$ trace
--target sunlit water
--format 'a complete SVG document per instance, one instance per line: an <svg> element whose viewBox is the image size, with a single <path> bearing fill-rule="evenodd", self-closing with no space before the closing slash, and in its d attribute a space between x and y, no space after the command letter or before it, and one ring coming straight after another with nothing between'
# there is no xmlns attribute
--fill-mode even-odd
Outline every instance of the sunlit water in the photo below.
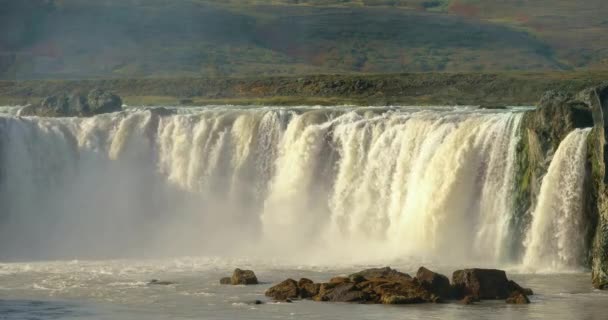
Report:
<svg viewBox="0 0 608 320"><path fill-rule="evenodd" d="M535 292L530 305L508 305L501 301L488 301L468 306L453 303L397 306L330 303L299 301L292 303L273 303L264 297L264 292L271 284L288 278L308 277L316 281L325 281L334 276L359 270L366 266L331 268L316 266L293 266L240 259L183 258L171 260L85 262L81 261L0 264L0 319L373 319L605 319L608 311L608 293L591 289L590 275L585 273L557 274L520 274L511 269L509 277L526 286L533 288ZM229 274L235 266L254 269L263 284L251 286L221 286L218 279ZM175 281L176 285L162 286L147 286L149 279ZM414 273L418 265L401 263L393 266L410 273ZM443 267L437 269L448 274L457 267ZM255 300L266 301L261 305L252 305Z"/></svg>
<svg viewBox="0 0 608 320"><path fill-rule="evenodd" d="M87 118L54 119L17 116L19 108L0 108L0 262L0 319L488 319L608 319L608 293L593 290L581 261L587 250L581 243L581 200L586 130L577 131L561 145L543 182L540 205L533 212L533 223L513 232L513 195L522 110L489 111L470 108L310 108L253 108L220 106L177 110L177 114L161 116L145 108ZM455 269L466 267L499 267L509 270L510 277L536 292L530 305L516 306L497 301L468 306L456 304L393 306L317 303L309 301L270 303L262 294L270 285L289 277L321 281L367 267L388 265L412 274L421 264L448 275ZM218 280L237 267L254 269L263 284L254 286L220 286ZM119 257L161 257L186 255L222 257L148 260L110 260ZM22 263L9 261L49 261L74 258L108 260ZM148 286L150 279L174 281L174 286ZM253 306L256 299L268 302ZM529 274L545 270L549 274Z"/></svg>

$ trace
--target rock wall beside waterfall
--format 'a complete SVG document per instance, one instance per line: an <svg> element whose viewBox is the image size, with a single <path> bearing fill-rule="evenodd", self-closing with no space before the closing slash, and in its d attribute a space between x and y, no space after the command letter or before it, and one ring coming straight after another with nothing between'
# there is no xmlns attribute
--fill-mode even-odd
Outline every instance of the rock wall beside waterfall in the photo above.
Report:
<svg viewBox="0 0 608 320"><path fill-rule="evenodd" d="M518 241L523 238L527 228L531 223L531 214L535 206L542 180L546 173L553 156L560 144L570 132L576 128L593 127L593 120L590 110L585 106L572 103L572 96L566 93L558 91L547 91L541 99L538 108L533 111L529 111L524 114L520 130L520 138L517 149L516 187L514 198L514 211L511 223L511 228L514 240L511 244L510 250L513 259L520 259L524 252L523 242Z"/></svg>
<svg viewBox="0 0 608 320"><path fill-rule="evenodd" d="M542 97L537 109L526 113L522 121L520 142L518 148L516 181L518 185L515 197L513 229L515 233L522 232L532 219L531 211L535 209L539 194L541 182L546 173L558 147L568 134L577 128L593 128L587 137L587 155L586 176L584 186L584 209L582 213L587 225L584 246L589 249L585 264L592 267L594 287L602 288L608 285L608 197L605 189L608 178L606 174L606 145L608 109L608 84L584 90L575 96L559 91L549 91ZM518 255L524 251L520 243L514 243L513 254Z"/></svg>
<svg viewBox="0 0 608 320"><path fill-rule="evenodd" d="M608 195L606 185L608 182L608 177L606 169L608 162L607 142L608 130L608 83L599 87L586 90L579 94L578 99L591 107L594 119L594 128L589 138L588 156L590 165L590 183L588 187L590 200L587 205L586 211L590 213L596 226L593 236L592 250L591 252L592 278L593 284L596 288L605 289L608 285Z"/></svg>

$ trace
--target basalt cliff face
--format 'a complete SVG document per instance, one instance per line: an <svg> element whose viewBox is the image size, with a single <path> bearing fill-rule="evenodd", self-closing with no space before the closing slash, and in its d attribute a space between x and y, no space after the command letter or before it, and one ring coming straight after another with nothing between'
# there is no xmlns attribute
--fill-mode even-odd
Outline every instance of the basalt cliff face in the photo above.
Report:
<svg viewBox="0 0 608 320"><path fill-rule="evenodd" d="M606 153L608 105L608 84L583 90L575 96L558 91L548 91L541 99L537 109L525 113L522 120L521 131L517 152L516 189L513 220L513 232L534 228L532 221L537 216L543 214L542 193L541 184L545 183L558 149L565 141L569 134L582 130L590 131L586 137L586 145L582 146L585 156L584 177L580 201L582 202L580 210L582 216L576 219L569 219L567 211L573 208L564 208L554 202L544 208L553 227L548 227L550 241L560 242L560 224L565 219L570 223L580 224L581 237L568 241L578 241L580 246L585 248L586 255L578 258L592 268L593 285L597 288L605 288L608 284L608 199L606 189L608 178L606 171L608 160ZM515 256L523 259L524 263L535 260L528 255L532 240L528 238L525 242L514 242L510 252ZM574 180L567 176L562 176L558 179L565 180L560 187L562 193L560 197L565 198L570 197L565 184ZM576 155L569 153L570 162L574 162ZM528 247L528 252L524 253L524 246ZM539 230L533 230L527 234L532 234Z"/></svg>
<svg viewBox="0 0 608 320"><path fill-rule="evenodd" d="M606 165L608 161L607 147L606 143L608 120L608 84L603 86L582 92L579 98L590 106L592 110L594 121L594 127L589 137L588 146L588 156L590 168L590 182L588 186L590 200L586 208L591 216L592 221L595 225L595 233L592 229L592 245L591 258L593 285L597 288L605 289L608 284L608 197L606 187L608 180L606 169Z"/></svg>

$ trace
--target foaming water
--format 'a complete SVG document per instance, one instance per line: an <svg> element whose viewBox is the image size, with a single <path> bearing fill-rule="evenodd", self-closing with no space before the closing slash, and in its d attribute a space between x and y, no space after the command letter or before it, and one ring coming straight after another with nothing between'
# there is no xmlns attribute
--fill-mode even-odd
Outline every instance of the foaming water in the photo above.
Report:
<svg viewBox="0 0 608 320"><path fill-rule="evenodd" d="M542 183L537 207L533 213L533 222L528 234L526 243L527 249L523 262L526 267L535 269L560 271L577 269L586 254L585 250L586 220L583 214L583 185L585 177L586 147L586 140L590 129L577 129L569 134L561 143L555 154Z"/></svg>
<svg viewBox="0 0 608 320"><path fill-rule="evenodd" d="M0 259L144 257L195 255L206 256L254 256L300 260L303 254L313 263L368 263L405 260L419 261L470 262L504 266L518 263L506 250L513 241L522 243L525 239L513 239L512 220L517 150L522 113L518 111L484 111L471 108L306 108L246 108L220 106L201 108L183 108L166 115L166 110L143 108L88 118L49 118L0 116L0 220ZM580 198L570 197L563 204L576 210ZM583 157L584 150L577 146L562 152ZM576 231L567 230L559 241L564 244ZM580 139L568 143L582 143Z"/></svg>
<svg viewBox="0 0 608 320"><path fill-rule="evenodd" d="M0 318L5 319L229 319L366 319L374 318L402 320L404 316L417 319L604 319L608 293L591 289L589 285L589 274L532 275L509 273L509 278L534 289L535 295L531 296L532 305L506 305L503 301L485 301L470 307L456 303L397 306L320 303L309 301L296 301L292 303L271 303L263 294L273 284L288 278L306 277L315 281L326 281L333 276L352 273L368 266L318 267L306 267L271 262L266 259L182 258L178 259L46 262L0 264ZM230 273L234 265L254 269L262 284L254 286L220 286L218 279ZM419 266L412 264L398 264L392 266L410 274ZM147 284L150 279L160 279L175 282L167 286L153 286ZM462 266L445 266L432 268L446 274ZM262 305L253 305L256 299L267 303Z"/></svg>

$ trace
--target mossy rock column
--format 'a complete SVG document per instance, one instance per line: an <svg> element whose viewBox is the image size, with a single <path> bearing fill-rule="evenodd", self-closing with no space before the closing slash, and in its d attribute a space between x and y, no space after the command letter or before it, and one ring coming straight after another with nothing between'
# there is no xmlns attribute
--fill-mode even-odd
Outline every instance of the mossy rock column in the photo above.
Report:
<svg viewBox="0 0 608 320"><path fill-rule="evenodd" d="M510 222L510 229L511 241L507 256L503 257L506 261L511 261L521 259L524 252L523 243L524 238L532 219L532 212L536 204L542 180L548 169L552 157L562 140L572 131L577 128L593 127L595 122L590 108L586 103L578 101L569 93L562 91L549 91L544 94L535 110L526 112L523 116L520 128L519 140L516 152L516 171L513 202L514 213Z"/></svg>
<svg viewBox="0 0 608 320"><path fill-rule="evenodd" d="M589 136L588 144L589 178L590 182L587 187L588 200L586 208L586 212L590 215L591 222L594 227L595 231L592 235L591 260L593 286L600 289L604 289L608 288L608 197L606 185L608 181L606 166L608 162L607 142L608 129L608 83L602 86L583 91L578 95L578 100L586 102L591 108L594 120L594 128Z"/></svg>

